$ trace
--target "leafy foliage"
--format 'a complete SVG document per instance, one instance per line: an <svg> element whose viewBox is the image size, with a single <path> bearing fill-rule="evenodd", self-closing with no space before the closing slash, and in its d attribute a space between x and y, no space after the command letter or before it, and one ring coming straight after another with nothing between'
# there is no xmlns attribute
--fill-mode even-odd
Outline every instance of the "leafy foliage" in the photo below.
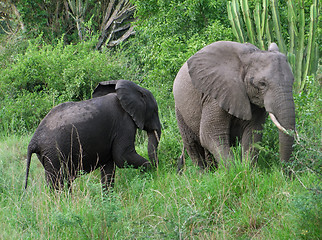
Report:
<svg viewBox="0 0 322 240"><path fill-rule="evenodd" d="M173 1L160 1L153 0L149 1L135 1L137 8L137 17L140 19L136 28L138 31L137 36L129 41L129 50L135 54L135 61L144 66L144 69L147 79L153 79L160 82L172 82L178 70L187 59L198 50L210 43L220 40L232 40L232 34L227 19L222 16L226 14L225 1L216 1L218 2L200 0L194 1L189 0ZM140 46L140 50L135 48Z"/></svg>
<svg viewBox="0 0 322 240"><path fill-rule="evenodd" d="M94 33L100 33L100 39L97 38L98 49L100 49L107 41L108 45L114 46L125 40L133 34L130 22L134 21L133 15L136 7L131 4L129 0L117 0L113 1L105 0L98 1L90 0L62 0L50 1L34 0L16 1L12 0L0 5L0 11L4 13L2 15L8 26L18 26L16 32L10 31L9 36L15 35L20 28L22 34L29 37L35 37L44 32L44 38L47 42L51 42L58 38L64 34L64 40L68 43L76 43L80 41L86 40ZM114 41L111 45L108 41Z"/></svg>
<svg viewBox="0 0 322 240"><path fill-rule="evenodd" d="M314 81L312 77L308 77L309 84L305 92L295 95L295 99L296 107L298 115L297 119L298 125L298 134L299 138L295 146L293 167L299 171L312 171L319 175L320 179L322 176L322 144L321 140L322 118L322 114L320 110L322 109L322 92L321 85L318 81Z"/></svg>
<svg viewBox="0 0 322 240"><path fill-rule="evenodd" d="M2 123L0 131L21 133L35 129L39 122L52 107L62 102L69 101L76 101L90 98L93 90L100 81L125 78L132 80L136 77L135 73L131 75L131 71L128 71L127 62L122 54L115 56L111 54L102 54L97 51L92 50L95 45L94 41L83 42L76 45L64 45L63 40L59 40L55 45L49 45L38 38L29 42L25 53L16 55L13 64L1 70L0 83L1 90L0 94Z"/></svg>

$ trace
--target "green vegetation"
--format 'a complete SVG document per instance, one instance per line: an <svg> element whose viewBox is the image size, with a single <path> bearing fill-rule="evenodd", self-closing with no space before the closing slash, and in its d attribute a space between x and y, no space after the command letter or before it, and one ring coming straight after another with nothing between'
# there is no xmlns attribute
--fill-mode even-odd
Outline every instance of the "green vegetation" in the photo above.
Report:
<svg viewBox="0 0 322 240"><path fill-rule="evenodd" d="M3 106L0 110L3 124L0 128L0 132L12 132L20 134L33 130L38 126L39 122L52 107L64 101L73 101L87 99L91 97L91 93L96 86L98 82L103 81L123 78L133 80L136 76L135 69L128 70L128 60L121 54L115 55L111 53L102 54L97 51L93 51L94 44L93 40L73 45L64 46L63 40L59 40L56 44L51 45L44 43L40 37L28 42L28 46L24 53L15 55L12 64L1 70L0 83L1 90L0 97Z"/></svg>
<svg viewBox="0 0 322 240"><path fill-rule="evenodd" d="M22 137L13 136L1 141L0 146L0 177L0 203L1 229L7 229L0 234L2 239L140 239L148 238L157 239L183 239L187 238L208 239L226 238L285 239L303 238L308 239L318 239L321 233L321 198L320 189L309 190L311 186L316 185L317 177L309 171L297 175L298 179L291 180L285 176L278 166L271 167L269 171L238 161L230 171L223 169L213 172L200 173L198 169L189 164L183 175L177 175L173 168L169 168L167 160L162 156L161 166L158 171L143 174L133 169L117 169L116 187L107 197L102 198L98 172L83 176L75 181L72 194L51 192L46 186L42 166L34 156L31 166L30 185L27 191L23 192L25 150L30 136Z"/></svg>
<svg viewBox="0 0 322 240"><path fill-rule="evenodd" d="M172 83L179 68L194 53L205 45L218 40L236 40L228 18L227 1L195 0L166 1L148 0L131 1L136 7L135 35L114 48L102 47L101 52L95 49L102 33L99 25L102 20L102 13L97 12L100 6L95 6L95 1L79 1L88 4L79 29L72 17L65 23L66 15L50 15L47 11L54 11L56 6L62 7L62 0L55 6L49 1L27 1L23 6L19 1L16 5L21 15L14 15L7 21L13 29L28 29L27 33L20 32L9 35L0 30L0 193L0 239L227 239L319 239L322 234L321 190L322 152L322 105L321 66L316 74L306 76L305 85L301 92L295 94L298 139L295 143L292 162L282 166L293 173L292 179L286 176L278 159L278 131L271 121L267 121L263 135L263 141L258 145L259 153L258 165L252 166L246 158L241 163L239 146L235 148L235 164L229 171L221 168L214 172L200 172L187 158L187 165L182 175L176 174L176 161L181 153L182 143L176 122L172 92ZM160 167L156 170L145 174L133 169L117 169L115 189L107 196L102 198L99 171L84 175L74 182L72 195L67 192L52 193L45 184L43 167L34 154L32 158L28 190L23 190L27 146L34 131L40 121L53 106L66 101L77 101L90 98L92 90L99 81L125 79L134 81L147 88L153 93L158 103L163 131L159 151ZM288 5L281 3L279 10L282 36L288 40ZM147 158L147 140L144 132L140 131L137 138L137 151ZM304 1L304 10L306 18L305 31L309 30L311 1ZM257 9L258 0L248 1L250 9ZM79 30L84 27L82 40L78 39ZM311 57L319 56L312 50ZM72 13L76 16L82 7ZM290 48L289 42L285 41L286 48ZM4 11L4 5L0 5L0 11ZM263 42L267 46L265 32ZM17 1L6 1L12 5ZM5 24L1 21L0 26L4 28ZM321 31L317 27L316 34Z"/></svg>

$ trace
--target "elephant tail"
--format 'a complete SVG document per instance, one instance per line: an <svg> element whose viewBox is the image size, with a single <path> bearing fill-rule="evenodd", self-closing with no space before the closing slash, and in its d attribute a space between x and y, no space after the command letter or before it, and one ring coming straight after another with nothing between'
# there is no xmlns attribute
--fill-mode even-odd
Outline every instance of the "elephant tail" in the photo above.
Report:
<svg viewBox="0 0 322 240"><path fill-rule="evenodd" d="M177 167L177 173L182 174L183 169L182 168L184 167L185 163L185 149L183 146L182 151L182 153L178 160Z"/></svg>
<svg viewBox="0 0 322 240"><path fill-rule="evenodd" d="M26 169L25 184L25 189L27 188L28 180L30 165L31 161L31 157L32 155L35 151L34 147L33 147L34 145L33 144L29 144L28 148L27 157Z"/></svg>

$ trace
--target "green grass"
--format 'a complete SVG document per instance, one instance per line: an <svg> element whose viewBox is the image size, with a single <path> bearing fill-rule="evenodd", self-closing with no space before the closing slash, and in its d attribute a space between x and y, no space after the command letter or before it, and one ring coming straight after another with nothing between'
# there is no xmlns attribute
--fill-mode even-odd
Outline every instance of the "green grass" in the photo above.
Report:
<svg viewBox="0 0 322 240"><path fill-rule="evenodd" d="M72 195L67 192L52 193L45 184L44 171L35 155L32 159L28 190L23 191L26 151L30 136L13 136L2 138L0 142L0 229L6 229L0 232L0 239L163 239L318 239L321 227L321 193L314 196L314 192L306 189L317 184L319 180L315 174L308 171L297 175L293 180L286 177L279 166L273 166L270 171L264 171L245 162L237 161L230 170L220 169L215 172L206 172L202 173L187 160L188 164L184 173L179 176L169 162L174 161L160 156L161 163L159 170L148 173L142 173L134 169L117 169L115 189L106 197L102 197L98 171L85 175L75 181ZM143 143L138 145L138 151L144 152ZM161 149L167 140L163 139L161 143Z"/></svg>

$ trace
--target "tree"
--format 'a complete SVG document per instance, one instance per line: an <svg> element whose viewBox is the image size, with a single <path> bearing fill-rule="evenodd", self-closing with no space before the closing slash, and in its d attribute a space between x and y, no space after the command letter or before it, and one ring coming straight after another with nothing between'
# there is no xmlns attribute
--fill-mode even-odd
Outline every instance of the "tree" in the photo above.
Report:
<svg viewBox="0 0 322 240"><path fill-rule="evenodd" d="M25 28L24 24L21 18L21 16L18 10L14 4L10 0L0 1L0 22L1 22L0 26L3 32L4 32L9 35L13 35L19 31L20 30L24 30Z"/></svg>
<svg viewBox="0 0 322 240"><path fill-rule="evenodd" d="M134 34L132 23L135 19L134 15L135 7L129 0L103 0L99 1L89 0L55 0L51 1L37 0L27 0L23 1L13 0L7 0L0 3L0 12L2 21L1 26L6 33L13 32L17 32L22 29L26 29L26 33L34 37L42 33L47 40L51 41L65 33L67 43L86 40L86 35L89 31L86 27L86 23L91 20L93 24L90 27L93 32L98 32L99 36L96 48L98 51L105 45L108 47L112 47L124 41Z"/></svg>
<svg viewBox="0 0 322 240"><path fill-rule="evenodd" d="M127 39L127 38L135 33L131 24L135 20L134 16L135 8L128 0L121 0L119 1L113 0L109 1L105 1L106 5L105 12L104 10L104 15L100 29L100 36L95 49L100 50L102 46L106 43L110 47L117 45L121 42Z"/></svg>

